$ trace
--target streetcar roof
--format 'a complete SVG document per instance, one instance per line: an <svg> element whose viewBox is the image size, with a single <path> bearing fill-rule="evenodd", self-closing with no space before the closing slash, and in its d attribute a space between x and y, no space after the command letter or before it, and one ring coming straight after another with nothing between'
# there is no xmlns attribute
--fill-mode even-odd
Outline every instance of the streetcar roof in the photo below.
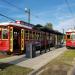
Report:
<svg viewBox="0 0 75 75"><path fill-rule="evenodd" d="M75 32L75 29L70 29L66 32Z"/></svg>
<svg viewBox="0 0 75 75"><path fill-rule="evenodd" d="M9 25L14 26L23 27L29 29L33 29L33 26L27 26L27 24L25 24L25 25L12 22L2 22L4 23L0 23L0 26L11 26ZM45 31L46 33L46 31L51 33L63 35L62 33L54 30L53 30L44 29L40 31ZM36 30L36 29L35 28L35 30Z"/></svg>
<svg viewBox="0 0 75 75"><path fill-rule="evenodd" d="M0 23L0 25L5 26L11 25L16 26L22 27L30 29L32 29L32 27L26 25L14 23L12 22L2 22L4 23Z"/></svg>

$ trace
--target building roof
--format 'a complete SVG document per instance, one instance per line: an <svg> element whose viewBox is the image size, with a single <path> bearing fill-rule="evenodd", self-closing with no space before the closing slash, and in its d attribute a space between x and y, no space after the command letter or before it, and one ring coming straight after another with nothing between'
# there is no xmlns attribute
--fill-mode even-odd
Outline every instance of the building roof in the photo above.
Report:
<svg viewBox="0 0 75 75"><path fill-rule="evenodd" d="M70 29L66 32L75 32L75 29Z"/></svg>

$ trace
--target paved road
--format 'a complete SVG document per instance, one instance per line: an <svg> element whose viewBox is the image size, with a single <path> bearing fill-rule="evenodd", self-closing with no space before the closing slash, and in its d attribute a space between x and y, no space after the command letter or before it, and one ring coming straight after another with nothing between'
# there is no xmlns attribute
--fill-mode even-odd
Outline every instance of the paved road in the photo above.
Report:
<svg viewBox="0 0 75 75"><path fill-rule="evenodd" d="M25 55L18 56L14 56L2 59L0 59L0 62L7 62L12 63L23 67L27 67L35 70L41 69L40 68L45 65L53 59L55 58L62 53L67 50L64 46L63 48L61 48L55 49L49 52L43 54L34 58L29 59L25 58Z"/></svg>

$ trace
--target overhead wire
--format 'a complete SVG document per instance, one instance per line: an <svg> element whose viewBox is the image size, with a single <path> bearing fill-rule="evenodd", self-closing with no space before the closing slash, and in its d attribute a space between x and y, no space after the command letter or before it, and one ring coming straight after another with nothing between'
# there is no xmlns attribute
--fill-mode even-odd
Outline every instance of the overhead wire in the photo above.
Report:
<svg viewBox="0 0 75 75"><path fill-rule="evenodd" d="M14 4L9 2L10 1L5 0L1 0L4 2L14 7L23 12L25 12L25 10L23 8L19 7ZM33 16L38 19L41 18L39 16L31 14L31 16Z"/></svg>
<svg viewBox="0 0 75 75"><path fill-rule="evenodd" d="M14 4L13 4L6 0L1 0L4 2L16 8L21 11L25 11L23 9L19 7Z"/></svg>
<svg viewBox="0 0 75 75"><path fill-rule="evenodd" d="M1 13L0 12L0 16L2 16L13 21L15 21L15 20Z"/></svg>
<svg viewBox="0 0 75 75"><path fill-rule="evenodd" d="M13 21L15 21L15 20L1 13L0 12L0 16L4 17Z"/></svg>
<svg viewBox="0 0 75 75"><path fill-rule="evenodd" d="M12 3L7 0L2 0L3 2L9 4L9 5L14 7L20 11L22 12L26 12L25 11L23 8L19 7L16 5ZM40 18L40 21L44 22L44 20L42 19L43 18L37 15L33 15L35 14L30 13L30 16L33 16L34 19L35 17L38 21Z"/></svg>

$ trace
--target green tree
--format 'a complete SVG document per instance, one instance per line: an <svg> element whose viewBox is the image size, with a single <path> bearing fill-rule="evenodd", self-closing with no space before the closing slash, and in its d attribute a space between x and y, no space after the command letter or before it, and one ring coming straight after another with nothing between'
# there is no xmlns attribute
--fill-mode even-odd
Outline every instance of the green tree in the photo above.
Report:
<svg viewBox="0 0 75 75"><path fill-rule="evenodd" d="M52 29L53 31L53 24L51 23L46 23L45 27L49 28L47 29Z"/></svg>
<svg viewBox="0 0 75 75"><path fill-rule="evenodd" d="M34 26L33 29L41 29L39 28L44 27L40 24L38 24Z"/></svg>
<svg viewBox="0 0 75 75"><path fill-rule="evenodd" d="M42 27L42 25L40 24L36 24L36 27Z"/></svg>

